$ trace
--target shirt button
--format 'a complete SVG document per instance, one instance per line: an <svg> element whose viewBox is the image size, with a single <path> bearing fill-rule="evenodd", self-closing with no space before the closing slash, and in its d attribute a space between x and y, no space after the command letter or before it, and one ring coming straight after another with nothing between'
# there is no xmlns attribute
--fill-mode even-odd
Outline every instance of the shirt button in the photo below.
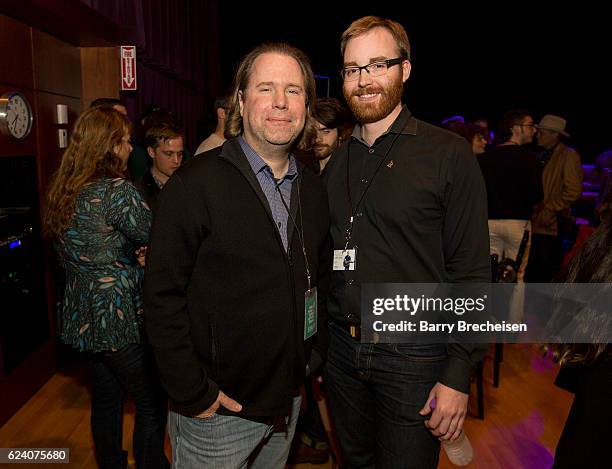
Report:
<svg viewBox="0 0 612 469"><path fill-rule="evenodd" d="M375 153L374 152L374 149L372 148L371 148L367 151L371 154Z"/></svg>
<svg viewBox="0 0 612 469"><path fill-rule="evenodd" d="M368 182L367 178L362 178L361 181L363 184L367 184Z"/></svg>
<svg viewBox="0 0 612 469"><path fill-rule="evenodd" d="M349 279L346 283L348 284L346 285L350 285L349 286L354 284L354 280L353 279Z"/></svg>

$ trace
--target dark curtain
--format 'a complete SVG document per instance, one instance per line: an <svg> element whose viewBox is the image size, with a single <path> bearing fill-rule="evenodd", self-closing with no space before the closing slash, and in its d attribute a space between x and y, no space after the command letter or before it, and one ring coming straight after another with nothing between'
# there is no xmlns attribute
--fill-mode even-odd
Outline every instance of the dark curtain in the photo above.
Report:
<svg viewBox="0 0 612 469"><path fill-rule="evenodd" d="M156 104L173 112L185 132L187 147L193 152L203 136L199 130L207 114L213 98L223 92L225 87L220 84L219 41L219 21L218 0L80 0L95 10L111 19L126 31L126 45L137 45L137 69L138 91L121 93L131 117L136 120L147 105Z"/></svg>

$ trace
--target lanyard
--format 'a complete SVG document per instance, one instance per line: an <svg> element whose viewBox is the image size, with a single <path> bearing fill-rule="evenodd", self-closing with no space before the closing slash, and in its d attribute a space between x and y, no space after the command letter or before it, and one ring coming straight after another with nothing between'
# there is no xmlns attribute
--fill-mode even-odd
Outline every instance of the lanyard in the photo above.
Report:
<svg viewBox="0 0 612 469"><path fill-rule="evenodd" d="M346 179L346 183L349 208L349 214L348 225L345 231L345 239L346 241L344 249L347 249L353 233L354 218L358 209L365 197L380 169L387 159L389 154L400 134L400 132L398 132L393 139L389 147L383 156L371 178L369 180L366 186L354 207L353 205L350 187L350 154L351 142L349 142L347 150Z"/></svg>
<svg viewBox="0 0 612 469"><path fill-rule="evenodd" d="M304 257L308 289L311 290L311 275L309 267L309 264L306 252L304 239L302 209L300 190L300 176L298 173L297 184L298 212L300 223L299 227L292 215L288 206L280 190L280 184L276 184L276 190L280 196L282 202L296 230L302 251ZM291 249L289 245L287 249Z"/></svg>

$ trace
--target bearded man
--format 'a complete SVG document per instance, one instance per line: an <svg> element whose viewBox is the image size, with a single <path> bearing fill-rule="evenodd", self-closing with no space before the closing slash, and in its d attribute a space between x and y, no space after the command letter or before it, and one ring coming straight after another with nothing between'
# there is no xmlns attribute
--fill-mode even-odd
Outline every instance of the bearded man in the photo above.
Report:
<svg viewBox="0 0 612 469"><path fill-rule="evenodd" d="M344 252L351 256L351 265L346 270L341 262L335 262L328 308L331 339L326 370L326 385L346 468L436 468L441 440L454 440L460 435L467 409L470 378L486 348L469 344L368 344L360 342L361 302L361 285L367 283L443 283L488 282L490 278L489 247L485 186L478 166L465 139L416 119L402 102L403 86L411 72L409 41L404 28L393 20L369 16L354 21L342 35L343 67L342 71L344 96L358 122L350 139L338 148L326 171L335 253L334 260Z"/></svg>
<svg viewBox="0 0 612 469"><path fill-rule="evenodd" d="M341 143L347 139L351 132L354 126L353 118L350 112L335 98L318 98L313 113L317 135L313 151L317 164L314 168L315 172L320 175L324 175L324 169L329 162L332 154Z"/></svg>

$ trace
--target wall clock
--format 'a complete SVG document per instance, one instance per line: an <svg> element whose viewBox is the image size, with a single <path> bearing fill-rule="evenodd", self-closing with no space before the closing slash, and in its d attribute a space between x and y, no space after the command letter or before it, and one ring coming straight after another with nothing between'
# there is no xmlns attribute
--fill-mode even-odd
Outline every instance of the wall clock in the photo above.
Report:
<svg viewBox="0 0 612 469"><path fill-rule="evenodd" d="M4 135L11 136L19 140L23 140L30 134L33 124L33 116L32 109L25 96L21 93L14 91L3 93L0 99L0 132Z"/></svg>

